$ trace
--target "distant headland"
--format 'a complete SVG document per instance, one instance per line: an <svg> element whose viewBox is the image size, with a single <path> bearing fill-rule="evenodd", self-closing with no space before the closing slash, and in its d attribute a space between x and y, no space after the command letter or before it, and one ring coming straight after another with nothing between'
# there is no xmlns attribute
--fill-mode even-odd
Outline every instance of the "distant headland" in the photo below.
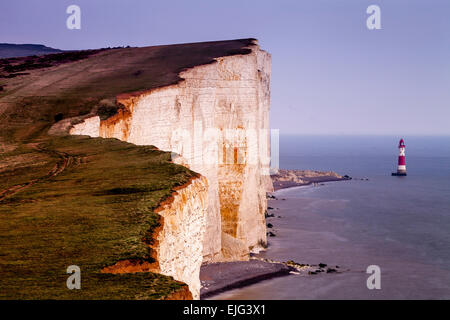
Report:
<svg viewBox="0 0 450 320"><path fill-rule="evenodd" d="M310 185L310 184L326 182L348 180L353 179L347 175L340 175L332 171L326 171L304 170L288 170L280 169L277 174L271 175L273 186L275 191L281 189L292 187Z"/></svg>

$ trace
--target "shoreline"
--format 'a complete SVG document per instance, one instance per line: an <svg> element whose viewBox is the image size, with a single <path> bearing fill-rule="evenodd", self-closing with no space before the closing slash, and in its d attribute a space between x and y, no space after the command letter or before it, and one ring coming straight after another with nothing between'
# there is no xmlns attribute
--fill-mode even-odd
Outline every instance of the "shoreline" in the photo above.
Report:
<svg viewBox="0 0 450 320"><path fill-rule="evenodd" d="M202 285L200 293L200 300L207 299L227 291L241 288L266 280L290 275L293 270L294 269L282 263L275 263L263 261L255 259L247 261L223 262L207 264L201 267L200 278Z"/></svg>
<svg viewBox="0 0 450 320"><path fill-rule="evenodd" d="M221 262L202 265L200 273L200 278L202 285L200 293L200 300L209 299L215 296L228 291L242 288L267 280L275 278L282 277L298 273L298 271L315 272L319 266L311 265L298 265L279 262L270 262L266 259L262 260L256 255L248 261ZM319 176L313 178L306 182L300 183L289 181L276 187L274 182L274 191L268 194L268 199L273 200L281 200L274 195L277 191L292 188L312 185L316 183L321 184L321 183L352 180L347 176L342 177L328 176ZM266 230L270 233L270 227Z"/></svg>
<svg viewBox="0 0 450 320"><path fill-rule="evenodd" d="M362 299L366 300L379 299L442 299L449 296L450 292L446 260L445 243L437 243L446 237L444 228L434 235L422 246L422 241L414 239L413 233L403 232L402 225L408 225L410 219L417 221L423 221L424 210L399 213L389 207L382 207L384 212L375 205L379 200L386 204L395 203L397 197L385 192L386 185L394 187L404 184L387 175L377 179L369 176L371 183L366 183L366 179L355 178L352 182L343 184L331 182L319 187L303 186L276 191L273 198L269 194L270 217L266 222L272 225L270 229L275 235L269 239L269 248L256 256L269 259L275 262L292 260L303 263L318 264L327 264L330 268L334 268L336 272L323 272L312 275L303 274L276 278L225 292L213 297L218 300L259 300L335 299L344 300ZM366 283L369 276L366 271L369 265L378 265L382 271L382 290L368 290ZM417 187L410 196L408 189L403 193L409 201L420 196L422 190L417 179ZM427 221L435 224L434 219L445 212L437 209ZM427 232L419 226L413 232ZM428 250L436 245L436 252Z"/></svg>

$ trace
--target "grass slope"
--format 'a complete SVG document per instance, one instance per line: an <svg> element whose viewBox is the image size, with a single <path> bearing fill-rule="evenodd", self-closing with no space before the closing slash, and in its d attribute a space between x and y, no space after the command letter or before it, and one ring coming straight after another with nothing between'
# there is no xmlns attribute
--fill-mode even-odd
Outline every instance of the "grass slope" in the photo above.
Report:
<svg viewBox="0 0 450 320"><path fill-rule="evenodd" d="M196 173L170 162L170 154L151 147L138 146L112 139L67 136L61 137L49 136L47 132L51 125L60 119L89 113L94 106L107 115L119 108L115 103L115 96L122 93L151 89L180 81L178 74L181 70L197 65L211 62L214 57L249 53L246 48L253 40L227 41L154 47L105 50L77 58L55 55L51 58L3 61L0 74L0 159L0 299L153 299L165 297L184 285L169 277L150 273L116 275L99 273L102 268L123 259L135 258L151 260L147 243L152 241L152 231L159 222L159 217L153 210L177 186L185 184ZM68 290L66 286L66 267L77 264L81 269L82 290ZM9 76L10 72L23 74Z"/></svg>
<svg viewBox="0 0 450 320"><path fill-rule="evenodd" d="M174 187L185 183L194 173L185 168L169 162L169 154L150 147L139 147L113 139L78 137L62 137L41 142L39 146L44 150L57 150L72 160L58 175L43 180L2 201L0 207L0 298L26 299L31 298L64 298L102 299L113 298L157 298L165 296L182 285L167 277L153 274L115 275L99 274L102 268L120 260L133 258L151 260L146 242L151 241L151 231L159 223L159 217L153 210L161 200L168 196ZM74 264L82 269L82 290L68 290L65 283L68 276L65 272L67 267ZM61 159L53 159L48 167L52 167Z"/></svg>

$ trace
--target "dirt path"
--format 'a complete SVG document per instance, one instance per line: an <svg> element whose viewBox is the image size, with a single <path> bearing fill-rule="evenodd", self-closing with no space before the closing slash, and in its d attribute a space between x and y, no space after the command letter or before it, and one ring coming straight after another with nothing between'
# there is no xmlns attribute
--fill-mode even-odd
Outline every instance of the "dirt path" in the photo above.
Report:
<svg viewBox="0 0 450 320"><path fill-rule="evenodd" d="M1 191L0 194L0 202L7 198L12 196L25 189L35 184L49 179L58 175L64 171L68 167L72 165L78 166L83 160L82 158L70 155L66 153L55 150L51 150L43 148L38 145L37 146L33 146L37 151L42 152L49 154L58 156L60 159L50 171L46 175L29 181L21 184L15 185Z"/></svg>

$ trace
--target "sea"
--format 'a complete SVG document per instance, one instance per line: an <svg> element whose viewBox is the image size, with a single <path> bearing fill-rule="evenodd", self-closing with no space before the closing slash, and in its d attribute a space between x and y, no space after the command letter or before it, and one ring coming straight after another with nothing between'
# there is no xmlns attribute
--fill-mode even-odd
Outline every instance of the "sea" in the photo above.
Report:
<svg viewBox="0 0 450 320"><path fill-rule="evenodd" d="M220 294L212 299L442 299L450 299L450 136L312 136L280 135L280 169L308 169L326 171L330 170L353 178L349 181L330 182L312 186L297 187L280 190L275 193L278 200L269 200L275 217L266 219L276 237L268 237L269 248L258 256L282 261L293 260L298 263L315 264L323 263L339 272L334 273L302 274L275 278ZM399 138L405 139L407 177L390 176L396 169Z"/></svg>

